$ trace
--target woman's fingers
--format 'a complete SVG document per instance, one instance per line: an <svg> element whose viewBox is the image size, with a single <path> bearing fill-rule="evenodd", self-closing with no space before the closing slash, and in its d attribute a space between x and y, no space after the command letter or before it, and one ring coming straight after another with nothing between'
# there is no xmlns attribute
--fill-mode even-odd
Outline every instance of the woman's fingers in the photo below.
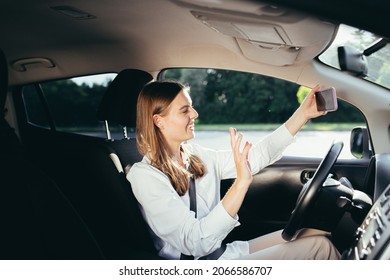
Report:
<svg viewBox="0 0 390 280"><path fill-rule="evenodd" d="M298 110L301 111L307 120L317 117L324 114L324 112L320 111L318 111L315 97L315 93L321 89L321 85L315 85L317 86L313 87L303 102Z"/></svg>
<svg viewBox="0 0 390 280"><path fill-rule="evenodd" d="M234 150L235 144L236 134L237 132L235 128L229 128L230 134L230 141L232 149L233 150Z"/></svg>
<svg viewBox="0 0 390 280"><path fill-rule="evenodd" d="M230 139L232 150L235 152L239 152L239 150L243 136L241 133L238 133L237 135L237 130L234 128L230 128Z"/></svg>
<svg viewBox="0 0 390 280"><path fill-rule="evenodd" d="M237 180L244 180L245 182L249 182L252 180L252 176L248 159L250 150L252 146L247 140L241 150L241 144L243 137L242 133L237 133L237 130L234 128L230 128L230 139L233 155L234 161L236 166L237 176Z"/></svg>
<svg viewBox="0 0 390 280"><path fill-rule="evenodd" d="M316 94L314 93L320 90L321 86L318 84L314 87L313 87L310 93L312 95Z"/></svg>
<svg viewBox="0 0 390 280"><path fill-rule="evenodd" d="M241 133L237 133L237 130L234 128L230 128L230 136L231 146L236 159L243 159L247 160L248 159L249 151L252 146L252 144L247 141L246 141L242 150L243 151L240 150L241 144L243 138L243 134Z"/></svg>
<svg viewBox="0 0 390 280"><path fill-rule="evenodd" d="M247 161L248 159L249 152L252 146L252 144L247 141L244 146L244 148L242 154Z"/></svg>
<svg viewBox="0 0 390 280"><path fill-rule="evenodd" d="M241 133L237 133L237 130L234 128L229 128L230 134L230 141L233 152L238 153L240 153L240 149L242 140L243 138L243 134ZM244 148L249 144L247 141L244 147Z"/></svg>
<svg viewBox="0 0 390 280"><path fill-rule="evenodd" d="M240 152L241 142L243 137L244 136L240 133L239 132L236 138L235 146L234 148L236 153L239 154Z"/></svg>

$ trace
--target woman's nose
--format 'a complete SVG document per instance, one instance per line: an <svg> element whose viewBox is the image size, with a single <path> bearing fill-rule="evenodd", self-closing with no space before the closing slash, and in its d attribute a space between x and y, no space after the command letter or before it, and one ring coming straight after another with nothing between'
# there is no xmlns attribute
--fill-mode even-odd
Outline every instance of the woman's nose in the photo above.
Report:
<svg viewBox="0 0 390 280"><path fill-rule="evenodd" d="M198 118L199 115L197 111L193 108L191 108L192 110L191 119L195 119Z"/></svg>

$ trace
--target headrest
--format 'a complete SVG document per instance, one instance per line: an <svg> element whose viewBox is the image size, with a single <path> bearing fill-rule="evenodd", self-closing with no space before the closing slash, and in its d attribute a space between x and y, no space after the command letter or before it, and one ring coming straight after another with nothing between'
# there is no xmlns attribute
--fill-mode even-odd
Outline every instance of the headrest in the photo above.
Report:
<svg viewBox="0 0 390 280"><path fill-rule="evenodd" d="M0 48L0 113L0 118L4 117L3 116L3 111L4 109L7 92L8 84L8 67L6 58L2 50Z"/></svg>
<svg viewBox="0 0 390 280"><path fill-rule="evenodd" d="M135 69L125 69L118 74L109 86L104 96L98 109L97 116L99 120L104 121L104 120L111 121L126 127L136 127L136 107L138 96L144 85L151 81L154 78L149 73Z"/></svg>

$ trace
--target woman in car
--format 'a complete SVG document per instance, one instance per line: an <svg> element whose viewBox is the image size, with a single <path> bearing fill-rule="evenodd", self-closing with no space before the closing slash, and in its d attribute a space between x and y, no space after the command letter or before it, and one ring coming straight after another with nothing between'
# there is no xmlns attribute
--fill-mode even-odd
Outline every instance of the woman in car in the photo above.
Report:
<svg viewBox="0 0 390 280"><path fill-rule="evenodd" d="M195 137L195 120L199 115L193 107L188 88L177 81L154 81L145 86L139 96L137 106L137 146L140 152L144 156L141 162L134 164L127 175L144 217L149 227L160 256L167 259L331 259L338 259L340 255L329 239L323 235L301 237L289 242L283 240L279 231L247 241L237 241L224 245L223 241L230 231L239 224L238 213L252 180L252 175L257 173L263 168L279 159L284 149L294 141L294 137L307 120L325 114L317 110L314 94L318 87L313 88L299 108L295 112L284 124L256 144L242 143L242 135L231 127L230 134L231 150L223 151L212 150L193 144L186 144L187 140ZM221 200L220 196L220 180L229 178L237 178ZM189 196L190 178L193 178L196 186L196 195ZM190 210L191 201L195 196L197 208Z"/></svg>

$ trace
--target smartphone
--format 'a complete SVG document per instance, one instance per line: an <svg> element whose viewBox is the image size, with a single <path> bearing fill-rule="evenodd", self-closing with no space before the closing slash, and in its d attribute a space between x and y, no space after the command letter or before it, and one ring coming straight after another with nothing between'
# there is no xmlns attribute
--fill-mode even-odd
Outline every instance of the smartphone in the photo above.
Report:
<svg viewBox="0 0 390 280"><path fill-rule="evenodd" d="M337 100L336 91L334 87L329 87L316 92L315 94L317 107L318 111L325 111L330 112L335 111L338 109L338 105Z"/></svg>

